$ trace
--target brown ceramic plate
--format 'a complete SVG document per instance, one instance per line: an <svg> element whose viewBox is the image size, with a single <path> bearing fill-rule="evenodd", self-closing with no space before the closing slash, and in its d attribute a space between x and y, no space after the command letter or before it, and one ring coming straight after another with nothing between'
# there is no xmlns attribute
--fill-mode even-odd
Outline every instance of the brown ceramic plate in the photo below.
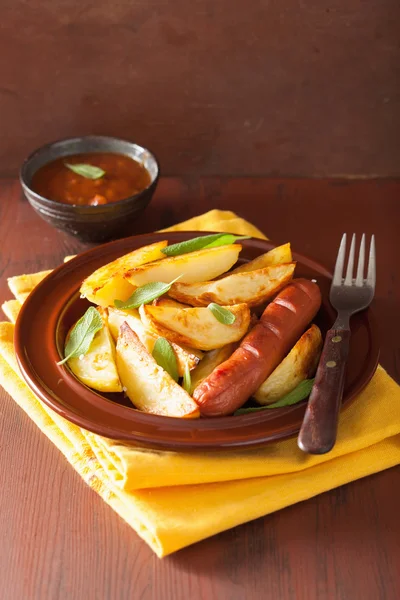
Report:
<svg viewBox="0 0 400 600"><path fill-rule="evenodd" d="M298 432L303 418L306 402L287 408L273 409L246 415L208 419L188 420L151 415L135 410L121 394L103 395L91 390L79 382L67 367L57 365L68 329L85 311L89 303L80 297L79 290L82 280L99 267L132 250L162 239L175 243L198 236L200 232L178 232L160 234L156 233L132 237L100 246L82 254L53 271L31 294L23 305L16 325L15 346L18 361L24 378L29 386L42 401L68 420L88 430L110 438L156 448L175 449L211 449L253 446L292 436ZM379 351L376 330L369 310L353 317L351 322L352 334L343 405L347 404L369 382L377 366ZM315 320L324 333L333 323L335 315L328 301L331 274L326 268L310 259L294 253L294 258L297 262L296 277L316 278L323 294L323 304ZM272 242L255 239L243 240L242 261L250 260L274 247Z"/></svg>

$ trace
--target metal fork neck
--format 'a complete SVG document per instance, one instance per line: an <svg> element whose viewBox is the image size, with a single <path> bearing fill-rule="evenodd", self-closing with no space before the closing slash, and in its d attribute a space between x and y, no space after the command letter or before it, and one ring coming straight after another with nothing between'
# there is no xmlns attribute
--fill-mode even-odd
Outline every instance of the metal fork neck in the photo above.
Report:
<svg viewBox="0 0 400 600"><path fill-rule="evenodd" d="M349 311L341 311L341 312L338 316L332 328L334 329L338 329L349 330L350 328L349 322L350 320L351 312Z"/></svg>

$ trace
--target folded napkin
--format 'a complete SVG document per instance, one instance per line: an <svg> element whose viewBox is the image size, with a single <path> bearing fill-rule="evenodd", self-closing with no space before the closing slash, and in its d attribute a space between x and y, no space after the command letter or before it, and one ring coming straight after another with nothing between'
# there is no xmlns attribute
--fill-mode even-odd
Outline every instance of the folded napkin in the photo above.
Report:
<svg viewBox="0 0 400 600"><path fill-rule="evenodd" d="M13 323L0 323L0 383L26 413L59 449L87 483L146 541L160 558L188 545L227 529L270 513L354 480L400 464L400 388L380 366L368 386L340 417L338 440L332 452L323 456L307 456L299 451L295 439L278 442L260 449L219 452L187 453L148 450L118 443L83 430L65 420L39 401L20 376L13 348ZM259 230L231 212L214 210L170 229L220 231L264 237ZM18 300L10 300L2 306L11 321L15 320L20 305ZM22 298L27 293L26 278ZM36 273L31 281L41 280ZM11 285L18 286L18 276Z"/></svg>

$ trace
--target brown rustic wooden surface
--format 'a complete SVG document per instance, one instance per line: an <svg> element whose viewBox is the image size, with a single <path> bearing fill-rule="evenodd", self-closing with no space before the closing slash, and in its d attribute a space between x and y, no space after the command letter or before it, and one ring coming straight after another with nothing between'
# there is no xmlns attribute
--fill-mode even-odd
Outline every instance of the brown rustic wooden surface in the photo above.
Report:
<svg viewBox="0 0 400 600"><path fill-rule="evenodd" d="M399 562L400 552L400 468L395 468L356 482L211 538L160 561L126 524L86 486L57 451L7 395L0 388L0 600L8 600L206 600L264 600L397 600L400 596ZM375 303L382 339L382 364L400 381L398 245L400 181L378 180L374 181L233 179L211 178L196 180L163 179L147 212L132 228L133 234L165 226L215 207L235 210L252 221L278 242L291 241L294 248L332 266L341 232L376 233L378 253L378 283ZM60 263L64 255L82 250L85 246L51 228L38 218L22 198L17 181L0 181L0 302L9 297L4 277L54 267Z"/></svg>
<svg viewBox="0 0 400 600"><path fill-rule="evenodd" d="M14 174L25 155L41 144L62 137L98 132L138 140L158 153L165 174L322 175L400 175L400 48L399 44L400 8L399 0L260 0L250 3L243 0L147 0L143 2L94 0L2 0L0 32L0 172Z"/></svg>

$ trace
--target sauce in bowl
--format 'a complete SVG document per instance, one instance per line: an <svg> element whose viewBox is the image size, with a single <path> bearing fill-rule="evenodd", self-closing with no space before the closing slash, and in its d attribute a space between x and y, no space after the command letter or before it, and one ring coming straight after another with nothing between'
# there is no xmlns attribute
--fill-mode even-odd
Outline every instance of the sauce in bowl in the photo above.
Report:
<svg viewBox="0 0 400 600"><path fill-rule="evenodd" d="M48 199L71 205L88 205L95 206L119 201L139 193L151 185L151 176L142 164L126 155L113 153L86 153L68 156L55 160L39 168L32 178L31 187L35 192ZM95 178L89 177L79 174L72 169L74 165L82 165L100 168L105 173Z"/></svg>

